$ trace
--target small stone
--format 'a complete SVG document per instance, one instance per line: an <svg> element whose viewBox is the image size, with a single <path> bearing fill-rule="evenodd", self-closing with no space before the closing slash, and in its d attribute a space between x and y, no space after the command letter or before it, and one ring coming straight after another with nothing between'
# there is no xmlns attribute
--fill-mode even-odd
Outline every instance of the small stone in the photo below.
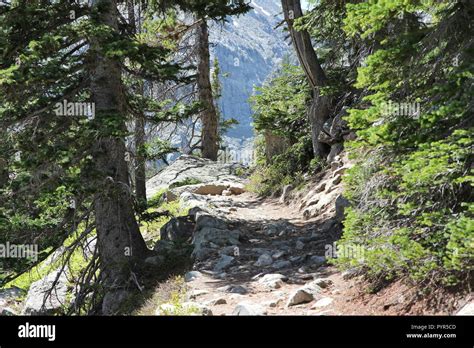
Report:
<svg viewBox="0 0 474 348"><path fill-rule="evenodd" d="M214 269L216 272L219 272L230 266L234 261L235 260L234 257L233 257L226 255L222 255L221 257L215 266Z"/></svg>
<svg viewBox="0 0 474 348"><path fill-rule="evenodd" d="M314 298L313 294L309 291L307 289L301 288L293 292L290 296L287 303L287 307L300 304L305 303L311 302Z"/></svg>
<svg viewBox="0 0 474 348"><path fill-rule="evenodd" d="M277 289L282 287L284 281L287 280L287 277L281 274L267 274L257 281L259 283L271 289Z"/></svg>
<svg viewBox="0 0 474 348"><path fill-rule="evenodd" d="M317 278L312 282L311 283L320 287L321 288L326 288L330 287L333 283L330 279L324 278Z"/></svg>
<svg viewBox="0 0 474 348"><path fill-rule="evenodd" d="M198 278L202 276L202 273L198 271L191 271L186 273L184 279L185 277L185 282L190 282L197 279Z"/></svg>
<svg viewBox="0 0 474 348"><path fill-rule="evenodd" d="M313 255L315 256L311 256L310 261L312 266L314 267L318 267L322 265L326 262L326 258L323 256Z"/></svg>
<svg viewBox="0 0 474 348"><path fill-rule="evenodd" d="M262 254L254 264L255 266L260 267L271 265L273 262L273 261L272 257L268 254Z"/></svg>
<svg viewBox="0 0 474 348"><path fill-rule="evenodd" d="M298 250L302 250L304 247L305 246L303 242L299 240L296 242L296 249Z"/></svg>
<svg viewBox="0 0 474 348"><path fill-rule="evenodd" d="M303 260L303 257L299 256L292 256L288 259L292 262L296 262L295 263L299 262Z"/></svg>
<svg viewBox="0 0 474 348"><path fill-rule="evenodd" d="M354 268L346 270L341 273L342 277L344 280L348 280L354 277L358 274L358 270L357 268Z"/></svg>
<svg viewBox="0 0 474 348"><path fill-rule="evenodd" d="M196 299L198 297L209 293L209 291L203 290L198 290L200 289L192 291L190 295L189 296L190 299Z"/></svg>
<svg viewBox="0 0 474 348"><path fill-rule="evenodd" d="M257 316L266 315L266 311L263 307L259 305L246 302L240 302L235 308L232 314L234 315L241 316Z"/></svg>
<svg viewBox="0 0 474 348"><path fill-rule="evenodd" d="M221 291L229 293L244 295L248 293L248 289L243 286L239 285L227 285L216 289L219 291Z"/></svg>
<svg viewBox="0 0 474 348"><path fill-rule="evenodd" d="M272 256L273 259L277 259L285 255L287 253L284 251L279 251L275 253Z"/></svg>
<svg viewBox="0 0 474 348"><path fill-rule="evenodd" d="M227 304L227 302L225 298L219 298L212 300L206 303L213 306Z"/></svg>
<svg viewBox="0 0 474 348"><path fill-rule="evenodd" d="M276 262L271 266L275 269L281 269L291 267L291 262L290 262L286 260L281 260Z"/></svg>

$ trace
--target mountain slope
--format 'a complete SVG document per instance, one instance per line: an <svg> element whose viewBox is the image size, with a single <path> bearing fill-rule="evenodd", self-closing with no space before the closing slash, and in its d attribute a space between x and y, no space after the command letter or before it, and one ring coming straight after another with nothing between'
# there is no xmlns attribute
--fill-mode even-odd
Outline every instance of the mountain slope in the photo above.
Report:
<svg viewBox="0 0 474 348"><path fill-rule="evenodd" d="M227 132L230 137L246 138L254 136L251 124L251 109L247 99L252 95L254 85L260 85L277 66L290 47L284 42L282 30L275 28L281 18L281 6L279 0L252 0L251 5L254 9L243 16L233 18L223 25L214 23L210 31L210 41L213 46L211 50L213 57L217 57L221 66L221 70L228 77L222 77L223 91L220 106L225 118L236 118L240 124Z"/></svg>

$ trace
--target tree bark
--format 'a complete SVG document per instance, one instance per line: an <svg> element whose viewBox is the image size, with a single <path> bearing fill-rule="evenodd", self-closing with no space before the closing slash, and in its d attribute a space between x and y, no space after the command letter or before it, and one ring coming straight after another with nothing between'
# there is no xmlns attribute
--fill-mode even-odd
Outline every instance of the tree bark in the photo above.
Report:
<svg viewBox="0 0 474 348"><path fill-rule="evenodd" d="M300 0L282 0L282 6L285 20L287 23L291 38L300 64L303 69L312 90L312 102L308 112L308 116L312 129L312 139L313 149L315 157L323 158L329 153L329 148L326 144L318 142L318 137L326 120L328 119L331 111L331 102L328 96L321 96L320 89L327 85L327 77L319 62L317 55L312 45L311 38L308 32L304 30L297 31L293 25L295 19L303 16Z"/></svg>
<svg viewBox="0 0 474 348"><path fill-rule="evenodd" d="M135 156L134 166L135 182L135 193L139 209L142 210L147 205L146 190L146 159L143 152L146 134L145 133L145 115L142 114L135 119L134 134ZM127 4L127 8L130 27L132 28L133 33L137 33L139 29L136 22L135 3L133 0L128 0ZM140 82L140 92L143 96L145 91L143 82Z"/></svg>
<svg viewBox="0 0 474 348"><path fill-rule="evenodd" d="M135 157L135 182L136 198L140 207L145 207L147 202L146 193L146 160L143 151L145 143L145 123L144 118L137 118L135 121L134 139L136 152Z"/></svg>
<svg viewBox="0 0 474 348"><path fill-rule="evenodd" d="M218 152L218 118L214 103L210 77L210 64L209 41L208 26L206 20L203 19L198 28L198 57L199 61L198 66L198 85L199 99L205 108L201 115L202 128L201 135L202 156L211 160L216 161Z"/></svg>
<svg viewBox="0 0 474 348"><path fill-rule="evenodd" d="M135 267L147 255L148 250L135 219L127 165L125 158L126 147L123 136L110 134L117 131L126 131L124 106L122 102L124 98L120 67L119 63L106 57L101 50L103 44L99 38L91 38L91 49L93 53L91 77L91 94L92 100L95 104L97 128L101 133L95 146L94 151L95 168L98 175L97 186L99 190L96 195L94 204L99 251L105 283L107 291L114 291L126 286ZM117 32L117 15L116 0L93 0L93 6L98 6L100 10L96 18L98 24L107 25ZM114 124L113 130L110 123Z"/></svg>

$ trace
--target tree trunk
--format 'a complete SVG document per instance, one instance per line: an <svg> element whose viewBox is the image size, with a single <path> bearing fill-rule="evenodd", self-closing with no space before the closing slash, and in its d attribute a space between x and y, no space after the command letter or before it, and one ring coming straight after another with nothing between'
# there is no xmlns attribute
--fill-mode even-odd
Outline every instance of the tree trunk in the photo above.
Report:
<svg viewBox="0 0 474 348"><path fill-rule="evenodd" d="M135 164L134 168L135 172L135 193L140 211L145 208L147 203L146 192L146 159L143 152L145 144L145 115L141 114L138 118L135 119L134 135L135 155ZM127 5L128 15L130 27L135 35L139 30L137 26L135 9L133 0L128 0ZM143 82L140 82L140 93L144 95L145 90Z"/></svg>
<svg viewBox="0 0 474 348"><path fill-rule="evenodd" d="M282 4L285 20L287 22L292 41L299 61L304 71L308 81L312 89L312 103L308 111L308 117L312 127L312 140L314 156L324 158L330 149L327 145L318 141L318 137L325 122L329 117L331 109L331 100L326 96L320 96L320 89L327 85L327 78L320 64L316 53L312 45L310 36L308 32L304 30L298 31L294 29L293 24L295 19L303 16L300 0L282 0Z"/></svg>
<svg viewBox="0 0 474 348"><path fill-rule="evenodd" d="M106 289L109 293L120 289L126 286L137 263L145 257L148 250L139 230L134 213L127 164L125 160L125 153L126 149L123 137L114 135L118 128L125 133L125 116L123 102L123 88L121 78L121 70L118 63L106 57L101 51L104 43L94 37L91 41L91 48L94 54L92 63L91 86L92 100L95 104L97 128L102 133L99 137L94 150L94 157L98 179L97 186L99 191L96 195L94 203L99 252ZM117 31L117 17L116 0L94 0L92 5L101 7L96 19L99 24L104 24Z"/></svg>
<svg viewBox="0 0 474 348"><path fill-rule="evenodd" d="M210 65L209 42L209 38L207 22L203 19L198 29L198 58L199 62L198 67L198 82L199 99L205 108L201 115L202 128L201 135L202 156L211 160L216 161L218 152L218 118L214 103L210 78Z"/></svg>
<svg viewBox="0 0 474 348"><path fill-rule="evenodd" d="M146 193L146 160L143 154L143 150L145 145L145 123L144 118L139 118L135 120L134 140L136 153L135 156L135 180L136 198L140 207L145 207L147 202Z"/></svg>

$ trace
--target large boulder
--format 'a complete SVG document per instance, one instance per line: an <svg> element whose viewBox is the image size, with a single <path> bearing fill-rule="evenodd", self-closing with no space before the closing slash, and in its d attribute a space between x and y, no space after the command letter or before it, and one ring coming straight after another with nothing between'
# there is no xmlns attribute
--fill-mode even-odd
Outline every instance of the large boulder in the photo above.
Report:
<svg viewBox="0 0 474 348"><path fill-rule="evenodd" d="M336 211L335 218L338 220L336 221L342 222L344 219L345 215L344 213L346 208L350 206L350 202L342 195L339 195L336 200L335 205L335 213Z"/></svg>
<svg viewBox="0 0 474 348"><path fill-rule="evenodd" d="M215 162L210 160L188 155L181 155L177 160L150 179L147 183L147 196L152 197L158 192L163 189L172 186L186 186L186 183L203 184L214 182L241 183L243 180L236 175L237 171L241 170L244 166L234 163L225 163Z"/></svg>
<svg viewBox="0 0 474 348"><path fill-rule="evenodd" d="M160 230L160 239L163 240L175 241L180 240L186 240L192 237L194 229L194 223L188 216L179 217L173 218L163 226Z"/></svg>
<svg viewBox="0 0 474 348"><path fill-rule="evenodd" d="M210 227L204 227L194 233L192 244L194 245L194 249L192 255L196 260L201 260L208 256L213 249L217 252L220 248L231 245L237 245L241 243L239 242L240 232L237 230L231 230L221 229Z"/></svg>
<svg viewBox="0 0 474 348"><path fill-rule="evenodd" d="M181 196L184 192L188 192L197 195L209 195L213 196L222 195L238 195L244 193L246 190L244 181L238 178L235 178L234 181L222 180L217 181L213 182L181 186L170 190L171 196L176 198ZM169 201L174 199L168 199Z"/></svg>
<svg viewBox="0 0 474 348"><path fill-rule="evenodd" d="M51 315L60 312L62 307L67 303L67 295L68 291L67 278L64 271L60 273L59 268L45 277L31 284L24 306L22 314L25 315ZM56 283L53 288L54 281L56 281Z"/></svg>

